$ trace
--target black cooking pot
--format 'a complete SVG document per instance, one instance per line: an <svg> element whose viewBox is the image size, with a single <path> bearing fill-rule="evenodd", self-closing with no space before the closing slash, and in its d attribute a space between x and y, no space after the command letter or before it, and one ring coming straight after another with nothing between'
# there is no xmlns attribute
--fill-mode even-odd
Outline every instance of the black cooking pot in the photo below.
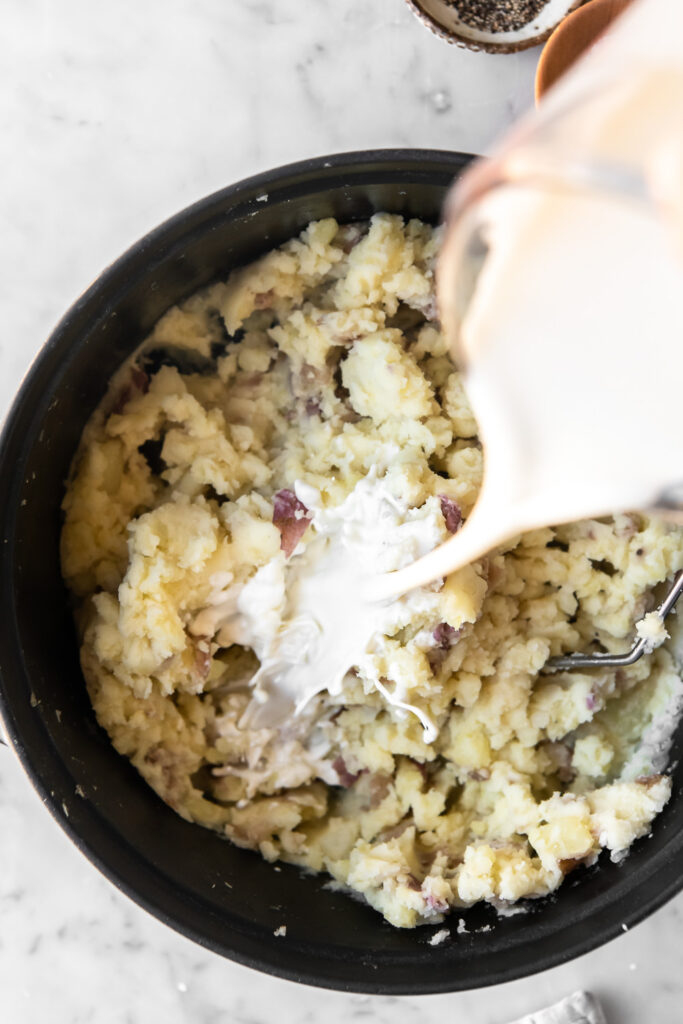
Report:
<svg viewBox="0 0 683 1024"><path fill-rule="evenodd" d="M76 638L58 560L60 509L68 467L86 420L101 398L112 373L169 306L297 233L311 220L332 215L342 221L365 218L379 209L436 222L449 183L469 163L466 155L424 151L376 151L316 159L266 173L219 192L175 216L128 251L72 307L45 346L23 384L5 427L0 449L1 534L0 705L7 735L43 801L76 844L116 885L155 916L203 945L244 964L301 982L345 990L396 994L452 991L508 981L557 964L594 948L653 911L681 888L680 854L683 846L683 804L678 783L650 838L639 842L620 867L602 859L598 866L571 877L556 897L532 902L528 914L499 919L491 909L479 906L450 918L452 938L434 948L427 943L434 927L407 931L391 928L370 908L326 887L326 880L284 865L277 871L254 853L238 849L215 834L182 820L154 794L96 724L79 667ZM464 917L468 933L455 934L458 917ZM285 923L286 938L273 935ZM673 771L679 784L683 767Z"/></svg>

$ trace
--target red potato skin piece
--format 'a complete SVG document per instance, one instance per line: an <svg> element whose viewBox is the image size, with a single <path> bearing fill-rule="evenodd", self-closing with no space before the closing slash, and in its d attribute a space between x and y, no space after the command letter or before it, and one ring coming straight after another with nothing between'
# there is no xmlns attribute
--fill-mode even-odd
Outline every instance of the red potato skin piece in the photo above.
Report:
<svg viewBox="0 0 683 1024"><path fill-rule="evenodd" d="M462 630L457 630L446 622L438 623L432 634L436 646L428 652L428 658L432 672L437 672L445 660L448 652L461 636Z"/></svg>
<svg viewBox="0 0 683 1024"><path fill-rule="evenodd" d="M254 305L255 309L260 310L268 308L272 305L275 298L275 294L273 288L265 292L254 294Z"/></svg>
<svg viewBox="0 0 683 1024"><path fill-rule="evenodd" d="M297 546L310 523L311 513L303 503L298 499L293 491L289 489L283 489L274 494L273 521L281 533L281 548L284 552L286 557L289 558Z"/></svg>
<svg viewBox="0 0 683 1024"><path fill-rule="evenodd" d="M664 778L663 774L660 773L647 776L642 775L637 777L635 780L636 783L643 786L644 788L648 789Z"/></svg>
<svg viewBox="0 0 683 1024"><path fill-rule="evenodd" d="M450 648L455 642L459 635L459 631L446 622L442 622L437 625L432 634L437 647L446 650Z"/></svg>
<svg viewBox="0 0 683 1024"><path fill-rule="evenodd" d="M359 225L350 224L341 226L336 244L340 247L345 254L349 254L362 239L366 233L365 229Z"/></svg>
<svg viewBox="0 0 683 1024"><path fill-rule="evenodd" d="M332 763L333 768L337 774L341 786L348 788L353 785L361 773L350 773L343 758L340 754Z"/></svg>
<svg viewBox="0 0 683 1024"><path fill-rule="evenodd" d="M453 499L446 495L442 494L439 497L441 506L441 510L448 532L455 535L462 523L462 512L459 506Z"/></svg>
<svg viewBox="0 0 683 1024"><path fill-rule="evenodd" d="M425 904L426 908L434 913L445 913L448 909L448 904L445 900L436 898L434 895L429 892L425 894Z"/></svg>
<svg viewBox="0 0 683 1024"><path fill-rule="evenodd" d="M392 777L380 772L373 774L370 780L370 798L369 809L374 809L381 804L388 794L392 781Z"/></svg>
<svg viewBox="0 0 683 1024"><path fill-rule="evenodd" d="M128 381L124 384L119 392L114 399L111 414L116 415L121 414L129 401L137 395L146 394L149 388L150 379L147 373L137 365L131 366Z"/></svg>

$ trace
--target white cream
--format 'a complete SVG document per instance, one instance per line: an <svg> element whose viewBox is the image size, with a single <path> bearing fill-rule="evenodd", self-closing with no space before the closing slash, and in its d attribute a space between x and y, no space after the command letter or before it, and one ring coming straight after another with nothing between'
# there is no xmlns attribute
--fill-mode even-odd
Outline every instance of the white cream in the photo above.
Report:
<svg viewBox="0 0 683 1024"><path fill-rule="evenodd" d="M252 682L254 698L244 718L245 727L260 728L277 725L293 712L300 713L315 695L323 691L339 696L350 669L356 669L365 686L377 689L398 714L413 713L421 720L428 743L436 737L436 726L424 712L405 700L409 682L389 663L384 679L376 669L376 656L386 651L386 640L420 614L432 615L437 626L439 583L381 603L367 598L369 584L387 572L401 568L430 552L444 540L447 533L438 498L430 498L421 508L410 508L406 501L392 494L389 483L374 470L358 483L341 506L325 509L319 492L299 481L295 485L296 496L312 513L311 525L289 560L282 554L259 569L244 586L230 585L214 595L215 603L202 610L192 624L193 633L216 636L222 646L238 643L252 648L262 663Z"/></svg>

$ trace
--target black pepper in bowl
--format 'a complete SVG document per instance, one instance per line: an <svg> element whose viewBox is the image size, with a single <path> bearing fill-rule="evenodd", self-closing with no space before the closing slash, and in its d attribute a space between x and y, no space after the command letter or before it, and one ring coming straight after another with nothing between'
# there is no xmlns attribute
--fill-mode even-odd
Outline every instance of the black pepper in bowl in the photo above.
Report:
<svg viewBox="0 0 683 1024"><path fill-rule="evenodd" d="M447 0L448 4L454 8L460 20L475 29L492 33L516 31L529 24L546 7L548 0Z"/></svg>

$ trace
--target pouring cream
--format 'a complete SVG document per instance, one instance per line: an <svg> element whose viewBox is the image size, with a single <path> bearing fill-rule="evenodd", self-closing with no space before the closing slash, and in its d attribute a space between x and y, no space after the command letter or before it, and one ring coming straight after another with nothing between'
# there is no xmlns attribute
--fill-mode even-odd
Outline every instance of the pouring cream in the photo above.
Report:
<svg viewBox="0 0 683 1024"><path fill-rule="evenodd" d="M496 160L479 164L453 191L437 282L443 325L464 367L468 394L485 452L485 474L478 502L463 529L428 557L374 585L375 596L396 593L457 569L511 536L536 527L655 505L683 482L680 417L683 346L683 10L676 0L644 0L622 15L612 32L553 89L536 114L514 132Z"/></svg>

